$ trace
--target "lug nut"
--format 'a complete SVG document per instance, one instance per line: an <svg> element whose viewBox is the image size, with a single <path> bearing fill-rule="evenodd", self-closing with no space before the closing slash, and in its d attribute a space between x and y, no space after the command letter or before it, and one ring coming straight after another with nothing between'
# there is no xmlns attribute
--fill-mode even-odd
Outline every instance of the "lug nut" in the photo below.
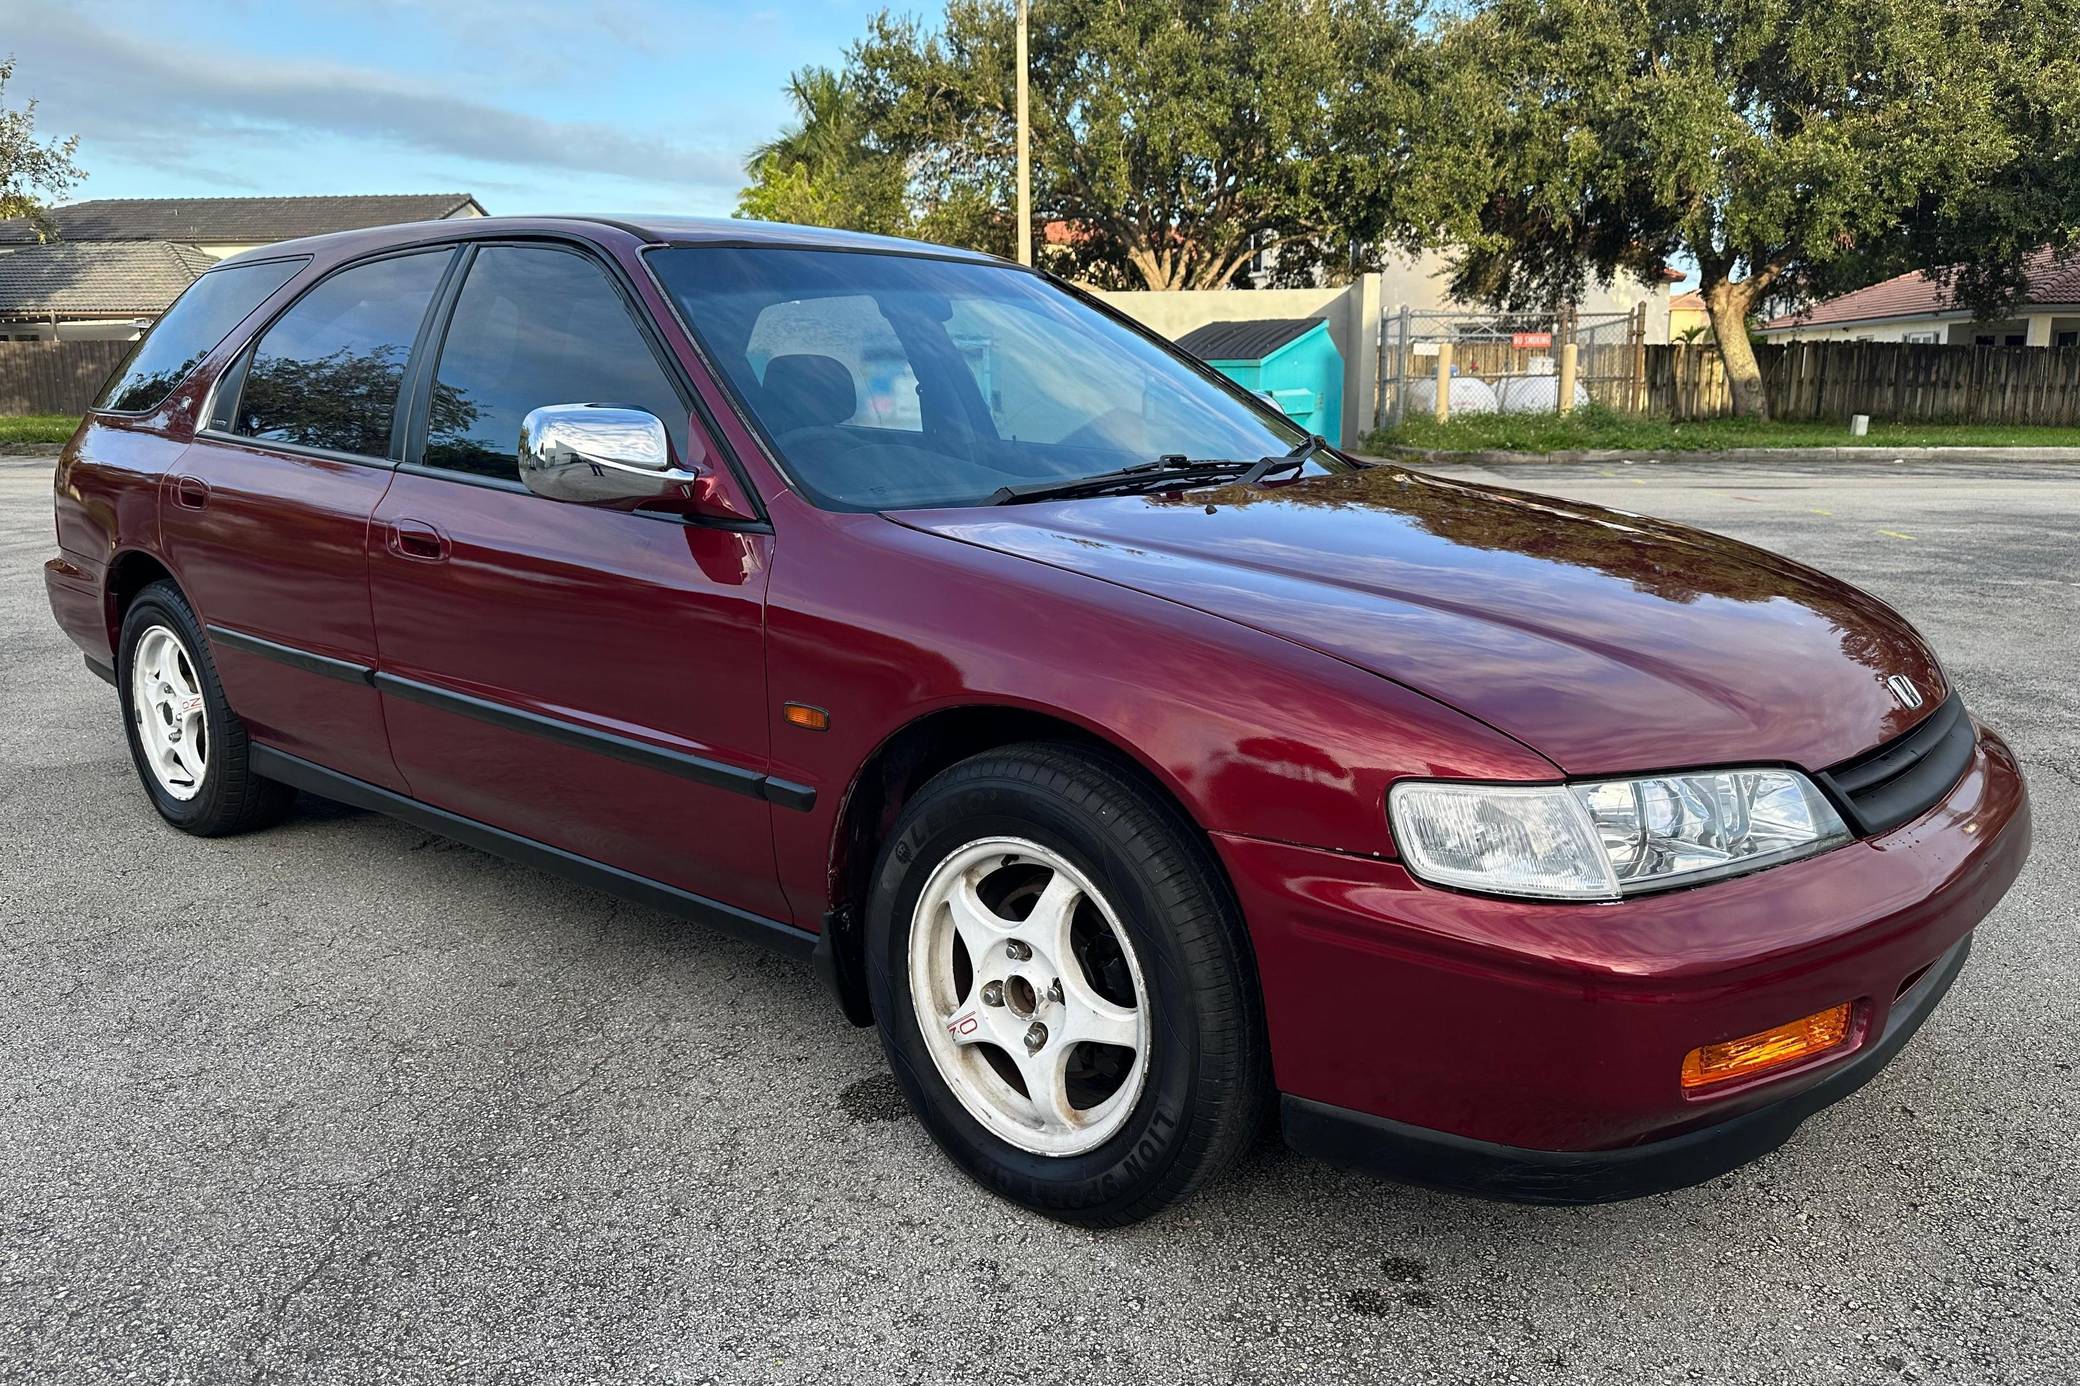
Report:
<svg viewBox="0 0 2080 1386"><path fill-rule="evenodd" d="M1027 961L1031 956L1031 948L1024 942L1017 940L1012 940L1006 944L1008 956L1014 961Z"/></svg>
<svg viewBox="0 0 2080 1386"><path fill-rule="evenodd" d="M1045 1025L1035 1021L1027 1030L1024 1042L1028 1053L1034 1053L1044 1046L1047 1040L1048 1033Z"/></svg>
<svg viewBox="0 0 2080 1386"><path fill-rule="evenodd" d="M992 981L985 984L982 991L982 999L985 1005L996 1007L1004 1006L1003 984L999 981Z"/></svg>
<svg viewBox="0 0 2080 1386"><path fill-rule="evenodd" d="M1049 1000L1057 1004L1064 1003L1064 992L1061 980L1057 977L1052 983L1048 993Z"/></svg>

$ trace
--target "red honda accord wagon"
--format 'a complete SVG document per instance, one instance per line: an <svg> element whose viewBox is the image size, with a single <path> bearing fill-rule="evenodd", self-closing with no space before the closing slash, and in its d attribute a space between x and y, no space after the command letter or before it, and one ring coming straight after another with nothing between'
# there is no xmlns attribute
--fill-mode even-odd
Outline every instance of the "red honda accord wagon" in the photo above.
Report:
<svg viewBox="0 0 2080 1386"><path fill-rule="evenodd" d="M1536 1202L1613 1200L1697 1182L1768 1150L1885 1065L1939 1001L2029 849L2028 799L2013 754L1969 715L1924 641L1883 603L1793 562L1676 524L1353 460L1087 295L997 259L903 241L745 222L499 219L384 228L264 247L203 273L121 368L57 465L52 609L93 670L113 683L143 789L174 827L212 836L263 827L301 790L368 809L812 959L852 1022L878 1025L896 1080L943 1150L989 1189L1062 1219L1112 1225L1148 1215L1215 1178L1274 1116L1297 1149L1421 1182Z"/></svg>

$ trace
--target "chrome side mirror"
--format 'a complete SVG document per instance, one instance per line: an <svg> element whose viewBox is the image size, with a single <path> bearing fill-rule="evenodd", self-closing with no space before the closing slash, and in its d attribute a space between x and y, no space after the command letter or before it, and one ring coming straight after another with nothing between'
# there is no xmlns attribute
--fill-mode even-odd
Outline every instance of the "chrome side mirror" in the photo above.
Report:
<svg viewBox="0 0 2080 1386"><path fill-rule="evenodd" d="M633 509L648 504L692 508L706 491L704 471L672 467L667 429L658 418L642 410L590 404L560 404L534 408L523 420L518 448L520 478L531 491L550 500Z"/></svg>

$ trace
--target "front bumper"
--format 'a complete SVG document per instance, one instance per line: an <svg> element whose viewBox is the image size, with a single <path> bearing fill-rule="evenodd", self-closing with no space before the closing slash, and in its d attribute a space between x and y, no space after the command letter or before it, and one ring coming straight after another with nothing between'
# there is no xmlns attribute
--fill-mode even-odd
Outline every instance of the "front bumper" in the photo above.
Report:
<svg viewBox="0 0 2080 1386"><path fill-rule="evenodd" d="M1287 1142L1296 1150L1336 1164L1373 1171L1403 1181L1520 1203L1581 1204L1621 1201L1699 1184L1777 1149L1814 1113L1856 1091L1888 1064L1936 1006L1962 968L1970 949L1970 935L1953 946L1893 1008L1880 1038L1793 1095L1722 1121L1657 1141L1612 1150L1576 1152L1533 1150L1459 1137L1286 1095L1282 1096L1282 1122Z"/></svg>
<svg viewBox="0 0 2080 1386"><path fill-rule="evenodd" d="M1907 1041L1961 966L1971 932L2011 885L2029 852L2028 798L2012 754L1997 735L1979 728L1967 771L1930 812L1885 834L1745 877L1602 905L1482 898L1416 883L1397 863L1231 836L1215 837L1252 931L1289 1139L1300 1148L1427 1182L1540 1201L1600 1201L1695 1182L1780 1144L1808 1114L1859 1087ZM1845 1001L1856 1003L1849 1043L1808 1063L1704 1093L1685 1093L1678 1081L1683 1054L1698 1046L1750 1034Z"/></svg>

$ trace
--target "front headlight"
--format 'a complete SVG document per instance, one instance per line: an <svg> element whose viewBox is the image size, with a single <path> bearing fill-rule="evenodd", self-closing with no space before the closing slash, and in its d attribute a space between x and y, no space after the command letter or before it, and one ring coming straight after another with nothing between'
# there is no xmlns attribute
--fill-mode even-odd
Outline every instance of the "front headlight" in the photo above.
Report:
<svg viewBox="0 0 2080 1386"><path fill-rule="evenodd" d="M1389 816L1408 869L1425 881L1484 892L1557 899L1604 899L1734 874L1817 852L1850 837L1836 811L1804 775L1792 770L1756 768L1540 786L1423 782L1398 782L1389 793Z"/></svg>

